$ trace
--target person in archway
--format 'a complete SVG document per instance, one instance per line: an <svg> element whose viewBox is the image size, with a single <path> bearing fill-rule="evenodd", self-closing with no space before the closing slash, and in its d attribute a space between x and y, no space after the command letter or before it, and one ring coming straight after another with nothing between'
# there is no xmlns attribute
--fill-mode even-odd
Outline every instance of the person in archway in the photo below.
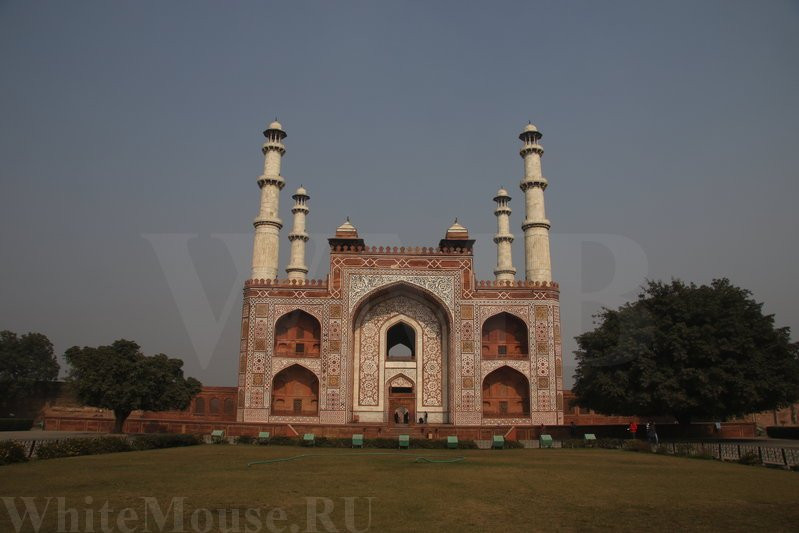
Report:
<svg viewBox="0 0 799 533"><path fill-rule="evenodd" d="M399 413L396 411L395 410L394 416L394 420L395 424L399 424Z"/></svg>
<svg viewBox="0 0 799 533"><path fill-rule="evenodd" d="M427 424L428 422L428 412L425 412L424 415L424 423Z"/></svg>
<svg viewBox="0 0 799 533"><path fill-rule="evenodd" d="M409 412L407 411L406 410L403 416L403 422L404 424L408 424L409 422Z"/></svg>

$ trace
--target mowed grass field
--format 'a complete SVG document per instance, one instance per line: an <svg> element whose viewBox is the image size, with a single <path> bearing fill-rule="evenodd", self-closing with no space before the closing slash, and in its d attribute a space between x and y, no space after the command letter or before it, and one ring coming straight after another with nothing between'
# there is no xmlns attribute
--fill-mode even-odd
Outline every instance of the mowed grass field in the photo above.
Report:
<svg viewBox="0 0 799 533"><path fill-rule="evenodd" d="M330 523L317 519L315 530L347 531L345 497L356 497L350 529L377 531L511 531L604 529L627 530L797 530L799 526L799 473L710 461L609 450L411 450L388 456L365 455L387 450L311 449L279 446L207 445L191 447L49 460L0 467L0 497L34 497L41 511L46 497L63 497L66 506L80 509L79 530L88 529L82 518L88 509L99 532L99 508L108 500L112 527L121 508L132 508L138 519L121 523L141 532L146 509L143 497L155 497L164 513L172 497L183 497L184 530L206 530L206 508L214 513L211 532L233 524L220 522L217 509L227 510L226 521L239 512L238 531L256 531L259 522L265 532L270 509L274 531L300 531L308 529L308 497L331 498ZM413 463L416 455L447 457L466 456L465 462L449 464ZM247 467L247 462L309 453L322 455L293 461ZM55 499L44 516L42 531L58 531ZM15 531L6 500L0 507L0 531ZM324 500L315 500L315 511L324 512ZM246 515L248 509L260 509L260 515ZM23 503L17 498L14 503L22 513ZM150 515L149 529L158 531Z"/></svg>

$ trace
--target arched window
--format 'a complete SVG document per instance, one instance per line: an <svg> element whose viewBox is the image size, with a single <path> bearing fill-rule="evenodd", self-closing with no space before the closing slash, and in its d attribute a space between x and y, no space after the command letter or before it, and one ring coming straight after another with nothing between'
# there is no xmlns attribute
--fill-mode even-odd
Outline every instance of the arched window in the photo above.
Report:
<svg viewBox="0 0 799 533"><path fill-rule="evenodd" d="M412 359L415 357L416 337L414 329L404 322L398 322L387 330L386 337L387 357L394 359Z"/></svg>
<svg viewBox="0 0 799 533"><path fill-rule="evenodd" d="M195 400L195 404L194 413L197 414L204 414L205 412L205 402L203 398L196 398Z"/></svg>
<svg viewBox="0 0 799 533"><path fill-rule="evenodd" d="M230 414L234 414L235 408L235 404L233 399L231 398L226 398L223 403L224 409L224 413L230 415Z"/></svg>
<svg viewBox="0 0 799 533"><path fill-rule="evenodd" d="M316 416L318 412L318 405L319 383L315 375L307 369L298 365L293 365L278 373L273 380L271 415L304 416Z"/></svg>
<svg viewBox="0 0 799 533"><path fill-rule="evenodd" d="M211 398L209 402L209 413L211 414L215 414L219 413L220 402L218 398Z"/></svg>
<svg viewBox="0 0 799 533"><path fill-rule="evenodd" d="M483 325L482 336L482 358L524 358L528 356L528 330L526 324L519 318L506 312L502 312L489 318Z"/></svg>
<svg viewBox="0 0 799 533"><path fill-rule="evenodd" d="M301 310L295 310L279 318L275 327L275 355L286 357L320 357L321 329L318 319Z"/></svg>
<svg viewBox="0 0 799 533"><path fill-rule="evenodd" d="M526 417L530 415L530 402L529 383L526 377L519 372L506 366L504 366L486 375L482 388L483 416L488 418L519 417Z"/></svg>

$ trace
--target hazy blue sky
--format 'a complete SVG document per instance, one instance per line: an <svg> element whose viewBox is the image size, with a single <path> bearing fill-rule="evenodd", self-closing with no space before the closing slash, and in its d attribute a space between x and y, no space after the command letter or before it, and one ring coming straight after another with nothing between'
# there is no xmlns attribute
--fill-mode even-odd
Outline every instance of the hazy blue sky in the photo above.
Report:
<svg viewBox="0 0 799 533"><path fill-rule="evenodd" d="M513 195L514 265L524 275L518 131L531 119L544 134L547 211L552 224L553 275L563 286L563 334L568 352L600 304L617 306L647 277L705 282L723 275L752 290L779 324L799 328L797 273L799 94L799 3L781 1L490 2L0 2L0 329L44 332L62 353L70 345L98 345L122 337L137 340L147 353L162 352L185 359L187 372L208 384L231 385L235 382L241 282L250 262L251 223L259 205L256 178L262 169L261 130L277 115L288 132L281 214L290 227L290 194L301 182L310 192L311 276L321 278L328 272L325 239L347 215L371 244L434 245L456 215L477 239L478 277L491 280L495 260L493 195L501 184ZM289 255L283 228L281 266Z"/></svg>

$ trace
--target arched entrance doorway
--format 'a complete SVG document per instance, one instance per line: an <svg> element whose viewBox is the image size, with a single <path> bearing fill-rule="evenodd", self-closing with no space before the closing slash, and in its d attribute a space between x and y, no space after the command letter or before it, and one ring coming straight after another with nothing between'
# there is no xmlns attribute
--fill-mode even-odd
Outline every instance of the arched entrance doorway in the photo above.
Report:
<svg viewBox="0 0 799 533"><path fill-rule="evenodd" d="M415 411L416 397L414 383L404 375L400 375L389 381L387 395L388 399L387 406L387 417L389 424L396 425L409 425L414 423L415 419Z"/></svg>
<svg viewBox="0 0 799 533"><path fill-rule="evenodd" d="M279 372L275 377L273 381L271 404L270 414L277 416L318 416L318 406L319 383L317 378L310 370L295 364Z"/></svg>
<svg viewBox="0 0 799 533"><path fill-rule="evenodd" d="M487 418L514 418L530 416L530 405L529 382L523 374L507 366L503 366L488 374L483 381L482 394L483 416Z"/></svg>
<svg viewBox="0 0 799 533"><path fill-rule="evenodd" d="M352 325L351 406L353 418L363 422L394 423L394 412L399 406L391 408L404 394L409 424L427 412L430 423L447 423L450 419L451 392L450 388L452 369L450 353L451 341L451 316L447 307L432 294L419 287L399 282L384 287L369 294L354 307ZM391 379L401 374L411 381L413 404L409 400L411 392L397 392L389 397Z"/></svg>

